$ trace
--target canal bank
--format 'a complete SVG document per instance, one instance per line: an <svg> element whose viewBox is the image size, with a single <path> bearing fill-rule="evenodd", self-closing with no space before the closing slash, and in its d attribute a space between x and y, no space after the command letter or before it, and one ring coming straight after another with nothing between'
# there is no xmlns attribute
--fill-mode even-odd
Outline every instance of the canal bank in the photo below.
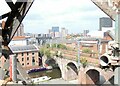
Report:
<svg viewBox="0 0 120 86"><path fill-rule="evenodd" d="M48 70L41 71L32 73L29 73L29 76L32 78L36 78L44 76L48 76L52 78L51 79L61 78L61 72L59 68L60 67L58 67Z"/></svg>

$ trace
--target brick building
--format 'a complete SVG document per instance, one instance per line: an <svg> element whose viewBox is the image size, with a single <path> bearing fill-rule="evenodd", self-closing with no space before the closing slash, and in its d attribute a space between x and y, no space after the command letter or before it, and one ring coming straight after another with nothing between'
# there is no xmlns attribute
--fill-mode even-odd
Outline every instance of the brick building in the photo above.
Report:
<svg viewBox="0 0 120 86"><path fill-rule="evenodd" d="M18 56L17 57L17 58L20 63L21 64L23 68L29 68L27 69L31 68L34 68L39 67L40 62L39 59L38 52L38 48L34 45L26 45L24 46L10 46L11 51ZM6 60L3 56L0 58L0 66L3 67L4 63Z"/></svg>
<svg viewBox="0 0 120 86"><path fill-rule="evenodd" d="M98 53L98 50L100 50L100 54L102 54L106 52L107 51L108 43L110 40L99 39L100 41L100 45L99 47L98 39L94 38L90 38L92 39L86 39L81 41L80 44L80 49L82 50L86 49L90 49L93 53Z"/></svg>

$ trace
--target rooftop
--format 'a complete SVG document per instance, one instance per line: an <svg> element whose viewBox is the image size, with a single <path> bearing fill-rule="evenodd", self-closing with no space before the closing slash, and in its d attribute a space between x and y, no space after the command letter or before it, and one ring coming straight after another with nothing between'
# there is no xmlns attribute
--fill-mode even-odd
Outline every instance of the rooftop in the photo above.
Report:
<svg viewBox="0 0 120 86"><path fill-rule="evenodd" d="M23 36L15 36L15 38L14 36L12 40L23 40L29 37Z"/></svg>
<svg viewBox="0 0 120 86"><path fill-rule="evenodd" d="M10 46L10 48L13 53L17 53L26 52L38 51L38 50L37 46L33 45L28 45L24 46Z"/></svg>

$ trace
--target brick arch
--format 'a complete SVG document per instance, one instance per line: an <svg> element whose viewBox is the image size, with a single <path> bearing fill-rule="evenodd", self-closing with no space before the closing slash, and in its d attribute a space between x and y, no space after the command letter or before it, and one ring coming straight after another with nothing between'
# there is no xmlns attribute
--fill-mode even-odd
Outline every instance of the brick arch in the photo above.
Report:
<svg viewBox="0 0 120 86"><path fill-rule="evenodd" d="M72 68L77 75L78 75L78 68L74 62L68 62L67 64L67 68L68 66Z"/></svg>
<svg viewBox="0 0 120 86"><path fill-rule="evenodd" d="M105 81L109 81L109 79L113 78L114 75L114 72L111 71L106 71L101 69L101 68L97 68L97 67L89 67L89 68L85 69L85 74L87 71L94 69L94 70L98 71L102 75L100 77L104 79L104 83ZM100 81L100 83L102 82ZM102 76L102 77L101 77Z"/></svg>
<svg viewBox="0 0 120 86"><path fill-rule="evenodd" d="M86 72L93 69L94 70L96 70L100 72L102 70L100 68L94 67L90 66L92 67L87 67L85 71Z"/></svg>
<svg viewBox="0 0 120 86"><path fill-rule="evenodd" d="M85 72L86 74L86 83L91 84L99 84L100 80L100 72L98 70L94 69L90 69Z"/></svg>
<svg viewBox="0 0 120 86"><path fill-rule="evenodd" d="M57 65L60 70L61 74L61 78L62 76L62 70L60 65L55 58L51 58L50 60L54 60L55 61ZM47 60L46 58L45 62Z"/></svg>

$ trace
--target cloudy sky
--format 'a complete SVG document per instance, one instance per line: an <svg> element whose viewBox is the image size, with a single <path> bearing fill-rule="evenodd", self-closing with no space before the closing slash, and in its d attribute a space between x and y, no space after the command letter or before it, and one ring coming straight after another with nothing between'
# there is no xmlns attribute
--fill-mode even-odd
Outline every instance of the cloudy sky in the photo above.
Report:
<svg viewBox="0 0 120 86"><path fill-rule="evenodd" d="M31 8L25 18L23 22L24 26L25 32L40 33L48 33L48 29L51 29L53 25L54 26L59 26L60 28L65 27L67 30L68 28L69 33L79 33L86 29L93 31L94 30L98 30L99 26L99 18L107 16L106 14L105 14L89 0L35 0ZM0 14L3 13L4 13L10 10L6 3L1 1L0 6L2 5L2 8L0 8L1 11Z"/></svg>

